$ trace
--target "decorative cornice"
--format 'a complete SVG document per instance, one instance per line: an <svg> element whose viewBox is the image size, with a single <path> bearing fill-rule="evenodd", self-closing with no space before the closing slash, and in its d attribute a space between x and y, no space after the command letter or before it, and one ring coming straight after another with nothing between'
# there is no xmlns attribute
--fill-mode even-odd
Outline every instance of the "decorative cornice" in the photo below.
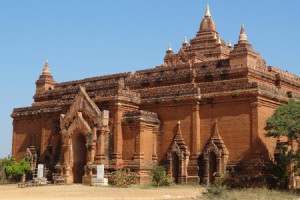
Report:
<svg viewBox="0 0 300 200"><path fill-rule="evenodd" d="M128 122L135 122L133 121L144 122L154 124L159 124L160 122L159 118L158 120L158 115L156 113L142 110L138 110L134 111L129 111L124 113L123 116L123 120L127 121Z"/></svg>

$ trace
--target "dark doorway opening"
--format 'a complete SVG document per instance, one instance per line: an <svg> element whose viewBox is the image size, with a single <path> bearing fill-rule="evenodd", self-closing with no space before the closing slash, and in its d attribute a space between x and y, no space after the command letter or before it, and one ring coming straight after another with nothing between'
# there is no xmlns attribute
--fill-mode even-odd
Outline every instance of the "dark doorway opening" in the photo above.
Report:
<svg viewBox="0 0 300 200"><path fill-rule="evenodd" d="M73 182L76 183L82 183L82 178L85 172L84 167L86 164L87 149L86 148L86 140L83 134L78 133L74 133L72 137L73 156L73 170L72 168L73 174Z"/></svg>
<svg viewBox="0 0 300 200"><path fill-rule="evenodd" d="M209 155L209 182L210 184L214 182L216 173L217 171L217 167L216 154L212 152L210 152Z"/></svg>
<svg viewBox="0 0 300 200"><path fill-rule="evenodd" d="M172 152L172 177L175 183L179 183L179 158L176 152Z"/></svg>

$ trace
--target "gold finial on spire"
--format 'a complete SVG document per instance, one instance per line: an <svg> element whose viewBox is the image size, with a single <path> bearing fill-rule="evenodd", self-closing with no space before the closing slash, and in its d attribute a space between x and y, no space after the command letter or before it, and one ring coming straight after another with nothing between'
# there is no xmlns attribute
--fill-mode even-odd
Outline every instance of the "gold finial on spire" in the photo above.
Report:
<svg viewBox="0 0 300 200"><path fill-rule="evenodd" d="M205 17L211 17L210 9L209 8L209 4L207 4L206 7Z"/></svg>
<svg viewBox="0 0 300 200"><path fill-rule="evenodd" d="M228 47L231 48L232 46L230 39L228 42Z"/></svg>
<svg viewBox="0 0 300 200"><path fill-rule="evenodd" d="M244 24L242 24L242 25L239 37L239 43L242 42L247 42L248 41L246 33L244 26Z"/></svg>
<svg viewBox="0 0 300 200"><path fill-rule="evenodd" d="M50 75L51 73L50 74L50 69L48 63L48 58L47 60L46 58L45 63L42 74L45 75Z"/></svg>
<svg viewBox="0 0 300 200"><path fill-rule="evenodd" d="M171 43L169 43L168 47L168 51L172 51Z"/></svg>
<svg viewBox="0 0 300 200"><path fill-rule="evenodd" d="M186 36L185 36L184 40L184 44L188 44L188 42Z"/></svg>

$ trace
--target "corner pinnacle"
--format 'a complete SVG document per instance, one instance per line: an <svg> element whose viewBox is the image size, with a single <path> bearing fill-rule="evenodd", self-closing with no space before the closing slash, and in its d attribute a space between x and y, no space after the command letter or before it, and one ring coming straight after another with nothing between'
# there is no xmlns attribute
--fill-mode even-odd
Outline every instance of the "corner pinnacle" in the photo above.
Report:
<svg viewBox="0 0 300 200"><path fill-rule="evenodd" d="M242 24L242 25L239 37L239 42L247 42L248 41L246 33L244 26L244 24Z"/></svg>
<svg viewBox="0 0 300 200"><path fill-rule="evenodd" d="M232 46L230 39L228 42L228 47L231 48Z"/></svg>
<svg viewBox="0 0 300 200"><path fill-rule="evenodd" d="M51 75L50 70L48 63L48 58L47 60L46 58L45 63L42 74L45 75Z"/></svg>
<svg viewBox="0 0 300 200"><path fill-rule="evenodd" d="M184 44L188 44L188 42L186 36L185 36L184 40Z"/></svg>

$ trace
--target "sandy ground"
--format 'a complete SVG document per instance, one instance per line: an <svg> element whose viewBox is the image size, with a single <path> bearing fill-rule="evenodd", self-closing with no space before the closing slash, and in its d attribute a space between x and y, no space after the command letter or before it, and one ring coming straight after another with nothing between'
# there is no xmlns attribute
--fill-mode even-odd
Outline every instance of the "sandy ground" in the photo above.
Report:
<svg viewBox="0 0 300 200"><path fill-rule="evenodd" d="M52 185L36 187L22 188L18 188L17 185L0 185L0 199L15 200L13 199L36 200L36 199L43 200L58 200L62 199L67 200L93 200L97 199L106 200L146 200L163 200L167 199L169 200L173 199L184 200L190 200L195 199L196 196L199 196L204 189L200 187L194 186L176 186L169 188L148 188L142 189L137 187L125 188L101 187L94 187L79 185L65 185L61 186Z"/></svg>

